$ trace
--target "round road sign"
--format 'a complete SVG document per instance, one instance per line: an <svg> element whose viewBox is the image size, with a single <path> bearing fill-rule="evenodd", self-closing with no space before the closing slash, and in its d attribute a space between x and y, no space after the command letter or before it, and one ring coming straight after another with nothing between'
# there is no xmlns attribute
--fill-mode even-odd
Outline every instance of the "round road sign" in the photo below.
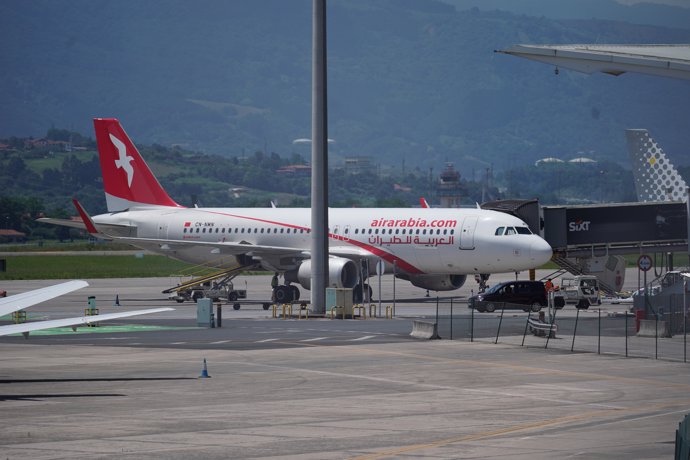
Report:
<svg viewBox="0 0 690 460"><path fill-rule="evenodd" d="M653 267L653 263L652 258L648 255L641 255L638 259L638 260L637 264L639 269L645 272L649 270Z"/></svg>

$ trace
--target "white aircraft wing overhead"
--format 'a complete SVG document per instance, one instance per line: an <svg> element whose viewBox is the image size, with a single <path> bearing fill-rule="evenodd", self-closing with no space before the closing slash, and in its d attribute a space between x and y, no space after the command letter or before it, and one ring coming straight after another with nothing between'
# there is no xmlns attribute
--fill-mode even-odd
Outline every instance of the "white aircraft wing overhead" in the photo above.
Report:
<svg viewBox="0 0 690 460"><path fill-rule="evenodd" d="M88 282L81 280L71 281L10 296L0 299L0 317L26 308L31 306L54 298L82 288L88 286Z"/></svg>
<svg viewBox="0 0 690 460"><path fill-rule="evenodd" d="M639 45L566 44L568 45L515 45L505 50L496 51L586 73L601 72L612 75L617 76L627 72L632 72L690 80L690 44L645 44Z"/></svg>
<svg viewBox="0 0 690 460"><path fill-rule="evenodd" d="M43 321L31 322L19 324L0 326L0 336L22 333L27 336L30 331L42 330L52 328L73 326L73 330L79 325L84 325L95 322L99 322L128 317L175 310L166 306L165 308L159 308L126 312L122 312L98 315L77 317Z"/></svg>

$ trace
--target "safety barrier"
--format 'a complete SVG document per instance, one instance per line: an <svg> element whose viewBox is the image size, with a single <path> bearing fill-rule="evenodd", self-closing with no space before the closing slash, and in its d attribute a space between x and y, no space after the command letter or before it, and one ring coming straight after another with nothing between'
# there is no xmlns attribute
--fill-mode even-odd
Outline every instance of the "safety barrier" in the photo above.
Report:
<svg viewBox="0 0 690 460"><path fill-rule="evenodd" d="M21 310L12 313L12 318L14 323L17 324L25 323L27 319L27 315L26 311Z"/></svg>
<svg viewBox="0 0 690 460"><path fill-rule="evenodd" d="M421 339L439 339L441 338L438 333L437 323L433 323L414 320L413 325L412 331L410 335L413 337Z"/></svg>
<svg viewBox="0 0 690 460"><path fill-rule="evenodd" d="M353 319L355 316L355 312L357 312L360 316L362 318L366 320L366 309L364 306L360 305L357 305L353 306Z"/></svg>
<svg viewBox="0 0 690 460"><path fill-rule="evenodd" d="M672 337L670 330L668 321L646 320L640 320L640 328L636 336L643 337L659 337L668 338Z"/></svg>
<svg viewBox="0 0 690 460"><path fill-rule="evenodd" d="M292 315L292 305L290 304L283 304L279 306L278 304L273 304L272 307L272 317L274 318L278 318L278 314L277 311L280 306L281 310L281 315L283 319L287 319L288 315L290 318ZM301 310L300 313L301 315Z"/></svg>
<svg viewBox="0 0 690 460"><path fill-rule="evenodd" d="M369 307L369 316L370 318L374 318L377 317L377 309L375 304L370 304Z"/></svg>
<svg viewBox="0 0 690 460"><path fill-rule="evenodd" d="M386 319L393 319L393 307L389 305L390 306L386 306L386 316L385 314Z"/></svg>
<svg viewBox="0 0 690 460"><path fill-rule="evenodd" d="M309 310L306 304L304 303L302 304L300 304L298 315L298 319L301 319L302 317L302 313L304 310L305 314L305 319L309 320Z"/></svg>
<svg viewBox="0 0 690 460"><path fill-rule="evenodd" d="M342 319L345 319L346 313L346 308L342 306L335 306L330 308L330 319L334 319L337 315L342 315Z"/></svg>
<svg viewBox="0 0 690 460"><path fill-rule="evenodd" d="M530 318L528 322L529 331L536 336L545 337L555 338L558 329L557 324L546 323Z"/></svg>

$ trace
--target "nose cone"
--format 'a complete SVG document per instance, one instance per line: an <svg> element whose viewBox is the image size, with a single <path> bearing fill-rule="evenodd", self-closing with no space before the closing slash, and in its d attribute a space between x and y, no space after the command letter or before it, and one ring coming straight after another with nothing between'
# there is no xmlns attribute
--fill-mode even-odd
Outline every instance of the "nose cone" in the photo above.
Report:
<svg viewBox="0 0 690 460"><path fill-rule="evenodd" d="M552 249L548 243L540 237L536 237L534 242L530 245L530 257L536 267L540 266L548 262L551 258L553 253Z"/></svg>

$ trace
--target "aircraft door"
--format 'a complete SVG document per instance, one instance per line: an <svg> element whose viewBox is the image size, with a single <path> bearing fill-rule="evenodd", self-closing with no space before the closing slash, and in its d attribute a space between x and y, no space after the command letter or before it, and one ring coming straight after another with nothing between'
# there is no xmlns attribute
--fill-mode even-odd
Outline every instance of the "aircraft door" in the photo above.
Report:
<svg viewBox="0 0 690 460"><path fill-rule="evenodd" d="M168 225L167 221L160 221L158 224L158 238L163 239L168 239Z"/></svg>
<svg viewBox="0 0 690 460"><path fill-rule="evenodd" d="M464 218L462 226L459 237L460 239L460 244L459 248L463 250L471 250L475 249L474 236L478 220L478 216L469 216Z"/></svg>

